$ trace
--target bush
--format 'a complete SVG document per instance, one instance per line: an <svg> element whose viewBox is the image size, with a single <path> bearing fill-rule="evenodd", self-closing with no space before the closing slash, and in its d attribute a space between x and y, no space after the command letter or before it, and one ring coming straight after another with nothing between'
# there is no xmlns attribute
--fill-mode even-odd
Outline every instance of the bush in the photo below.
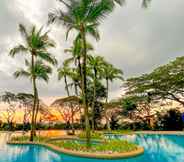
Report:
<svg viewBox="0 0 184 162"><path fill-rule="evenodd" d="M97 132L91 132L91 138L94 139L103 139L104 138L103 133ZM86 133L85 132L81 132L78 136L80 138L85 139L86 137Z"/></svg>
<svg viewBox="0 0 184 162"><path fill-rule="evenodd" d="M177 130L181 130L183 129L183 125L182 116L181 112L175 109L172 109L170 110L166 113L162 115L158 115L158 117L155 129L160 130L168 130L172 131Z"/></svg>

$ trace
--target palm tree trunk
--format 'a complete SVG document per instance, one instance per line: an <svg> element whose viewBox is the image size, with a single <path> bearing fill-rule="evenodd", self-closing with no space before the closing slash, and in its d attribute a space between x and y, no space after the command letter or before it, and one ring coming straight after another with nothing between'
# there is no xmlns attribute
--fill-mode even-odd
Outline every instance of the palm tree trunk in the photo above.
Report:
<svg viewBox="0 0 184 162"><path fill-rule="evenodd" d="M34 118L35 122L35 128L37 123L37 118L40 106L39 103L38 91L36 87L36 90L37 102L35 116L35 120ZM36 136L36 132L35 130L35 134Z"/></svg>
<svg viewBox="0 0 184 162"><path fill-rule="evenodd" d="M74 114L73 111L73 107L72 103L70 104L71 108L71 121L72 119L71 124L72 134L75 134L74 126L74 122L73 115ZM65 87L65 88L67 92L68 97L70 97L70 92L69 91L67 79L66 75L64 75Z"/></svg>
<svg viewBox="0 0 184 162"><path fill-rule="evenodd" d="M82 73L82 88L83 104L85 116L85 122L86 138L86 143L87 147L90 147L90 130L89 117L89 113L87 99L87 84L86 67L87 55L86 38L85 30L83 24L81 27L81 34L83 42L83 49L84 47L83 52Z"/></svg>
<svg viewBox="0 0 184 162"><path fill-rule="evenodd" d="M81 61L80 63L81 58L79 56L78 60L78 64L79 72L80 76L84 75L82 74L82 70ZM82 90L82 81L79 85L79 86Z"/></svg>
<svg viewBox="0 0 184 162"><path fill-rule="evenodd" d="M37 101L37 97L36 90L37 92L36 87L36 78L33 74L32 83L33 81L33 88L34 98L33 105L32 114L31 125L30 140L31 141L35 140L34 139L35 129L35 119L34 121L35 117L35 112ZM32 70L34 67L34 56L32 53Z"/></svg>
<svg viewBox="0 0 184 162"><path fill-rule="evenodd" d="M107 77L106 80L106 103L108 103L108 97L109 85L109 81Z"/></svg>
<svg viewBox="0 0 184 162"><path fill-rule="evenodd" d="M97 75L97 71L98 70L94 69L94 85L93 89L94 87L93 92L93 96L92 109L92 131L96 130L95 129L95 118L94 120L95 114L95 109L96 95L96 85Z"/></svg>
<svg viewBox="0 0 184 162"><path fill-rule="evenodd" d="M106 105L108 102L108 98L109 84L109 80L110 79L106 78ZM107 116L106 119L106 123L108 131L111 131L110 122Z"/></svg>
<svg viewBox="0 0 184 162"><path fill-rule="evenodd" d="M75 93L75 95L78 96L78 86L76 80L74 83Z"/></svg>
<svg viewBox="0 0 184 162"><path fill-rule="evenodd" d="M70 96L69 90L68 86L67 79L66 75L64 75L65 87L68 97Z"/></svg>

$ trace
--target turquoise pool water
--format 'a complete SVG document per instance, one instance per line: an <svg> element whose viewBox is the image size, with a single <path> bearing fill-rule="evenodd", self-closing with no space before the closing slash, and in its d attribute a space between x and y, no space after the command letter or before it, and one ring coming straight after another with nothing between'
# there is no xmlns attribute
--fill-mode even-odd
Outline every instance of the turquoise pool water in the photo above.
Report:
<svg viewBox="0 0 184 162"><path fill-rule="evenodd" d="M134 142L144 147L145 151L144 155L137 157L129 159L109 160L102 160L82 158L78 157L74 157L62 154L58 154L43 147L39 146L34 146L30 145L24 146L12 146L6 145L6 141L8 137L8 133L0 133L0 162L112 162L167 162L184 162L184 136L170 135L137 135L117 136L113 136L111 135L106 138L111 138L126 139L130 141Z"/></svg>

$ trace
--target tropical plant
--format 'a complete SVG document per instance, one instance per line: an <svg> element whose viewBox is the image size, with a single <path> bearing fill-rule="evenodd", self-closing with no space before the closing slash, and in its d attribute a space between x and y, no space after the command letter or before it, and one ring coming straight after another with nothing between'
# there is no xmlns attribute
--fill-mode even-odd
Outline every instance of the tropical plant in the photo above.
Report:
<svg viewBox="0 0 184 162"><path fill-rule="evenodd" d="M48 48L52 47L56 47L54 41L50 39L48 35L48 30L47 32L43 32L41 27L38 31L35 26L32 27L30 31L26 29L24 25L20 24L19 26L19 30L25 42L24 44L20 44L14 47L10 52L10 56L14 57L17 54L27 54L31 57L30 62L27 59L25 62L27 67L27 71L22 69L18 71L15 73L15 77L23 76L28 77L31 79L33 86L33 91L34 101L32 113L32 124L31 128L30 141L33 141L33 139L35 132L35 125L39 104L38 96L38 92L36 84L36 79L43 79L48 82L48 73L51 73L51 68L43 63L42 60L49 63L56 66L57 62L56 60L53 56L53 55L48 52ZM37 58L41 59L41 60L37 60Z"/></svg>
<svg viewBox="0 0 184 162"><path fill-rule="evenodd" d="M115 80L116 79L124 80L123 79L123 73L121 69L116 68L111 64L106 62L104 65L103 72L103 76L106 82L106 87L107 91L106 98L106 103L108 103L108 97L109 85L109 81L111 81L111 82Z"/></svg>
<svg viewBox="0 0 184 162"><path fill-rule="evenodd" d="M65 88L65 89L67 93L68 98L70 95L69 86L68 79L66 78L71 78L71 69L66 62L64 62L62 68L61 66L58 70L58 80L62 80L60 79L64 78Z"/></svg>
<svg viewBox="0 0 184 162"><path fill-rule="evenodd" d="M90 146L90 132L89 117L89 113L86 92L87 94L87 78L86 74L87 52L87 43L86 39L87 34L92 36L98 40L99 38L99 33L97 28L104 18L112 12L117 2L120 4L122 0L111 1L113 0L101 0L97 1L85 0L76 1L70 0L69 1L59 0L65 5L66 9L65 11L61 10L61 9L49 14L49 22L52 23L58 21L63 23L63 25L67 27L67 31L66 38L68 38L69 33L73 29L77 31L77 35L76 39L81 38L82 42L82 49L83 47L82 54L82 92L85 115L87 146Z"/></svg>
<svg viewBox="0 0 184 162"><path fill-rule="evenodd" d="M65 61L63 64L63 67L60 67L58 70L58 78L60 81L63 77L64 79L65 85L65 89L67 93L67 97L70 97L69 85L67 79L67 77L71 79L75 79L74 73L70 67L68 66L68 62ZM74 115L71 116L72 124L72 131L74 135L75 133L74 126L74 122L73 117ZM71 111L71 114L74 114L74 106L71 101L70 105ZM76 88L77 84L76 86L77 82L76 84L77 81L76 80L74 81L75 91L77 91L77 86ZM60 114L64 114L62 113L64 112L60 113ZM70 114L70 111L68 111L69 112ZM70 120L69 121L70 123Z"/></svg>
<svg viewBox="0 0 184 162"><path fill-rule="evenodd" d="M96 88L97 80L100 79L102 72L102 71L104 64L104 58L100 56L89 56L89 67L92 71L93 87L93 100L91 110L92 108L92 131L94 131L95 127L95 122L94 120L95 112L94 108L95 110L96 96Z"/></svg>

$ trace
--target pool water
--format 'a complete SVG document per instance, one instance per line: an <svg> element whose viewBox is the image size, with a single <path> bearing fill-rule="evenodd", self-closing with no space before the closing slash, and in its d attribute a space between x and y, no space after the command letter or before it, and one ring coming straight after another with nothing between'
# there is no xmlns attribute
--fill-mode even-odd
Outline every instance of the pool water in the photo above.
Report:
<svg viewBox="0 0 184 162"><path fill-rule="evenodd" d="M75 157L63 154L59 154L49 150L43 147L39 146L28 145L24 146L14 146L6 145L6 141L9 137L9 133L0 133L0 162L112 162L167 162L184 162L184 136L170 135L134 135L118 136L110 135L106 137L108 138L125 139L132 142L136 143L144 147L146 152L142 155L138 157L128 159L108 160L101 160Z"/></svg>

